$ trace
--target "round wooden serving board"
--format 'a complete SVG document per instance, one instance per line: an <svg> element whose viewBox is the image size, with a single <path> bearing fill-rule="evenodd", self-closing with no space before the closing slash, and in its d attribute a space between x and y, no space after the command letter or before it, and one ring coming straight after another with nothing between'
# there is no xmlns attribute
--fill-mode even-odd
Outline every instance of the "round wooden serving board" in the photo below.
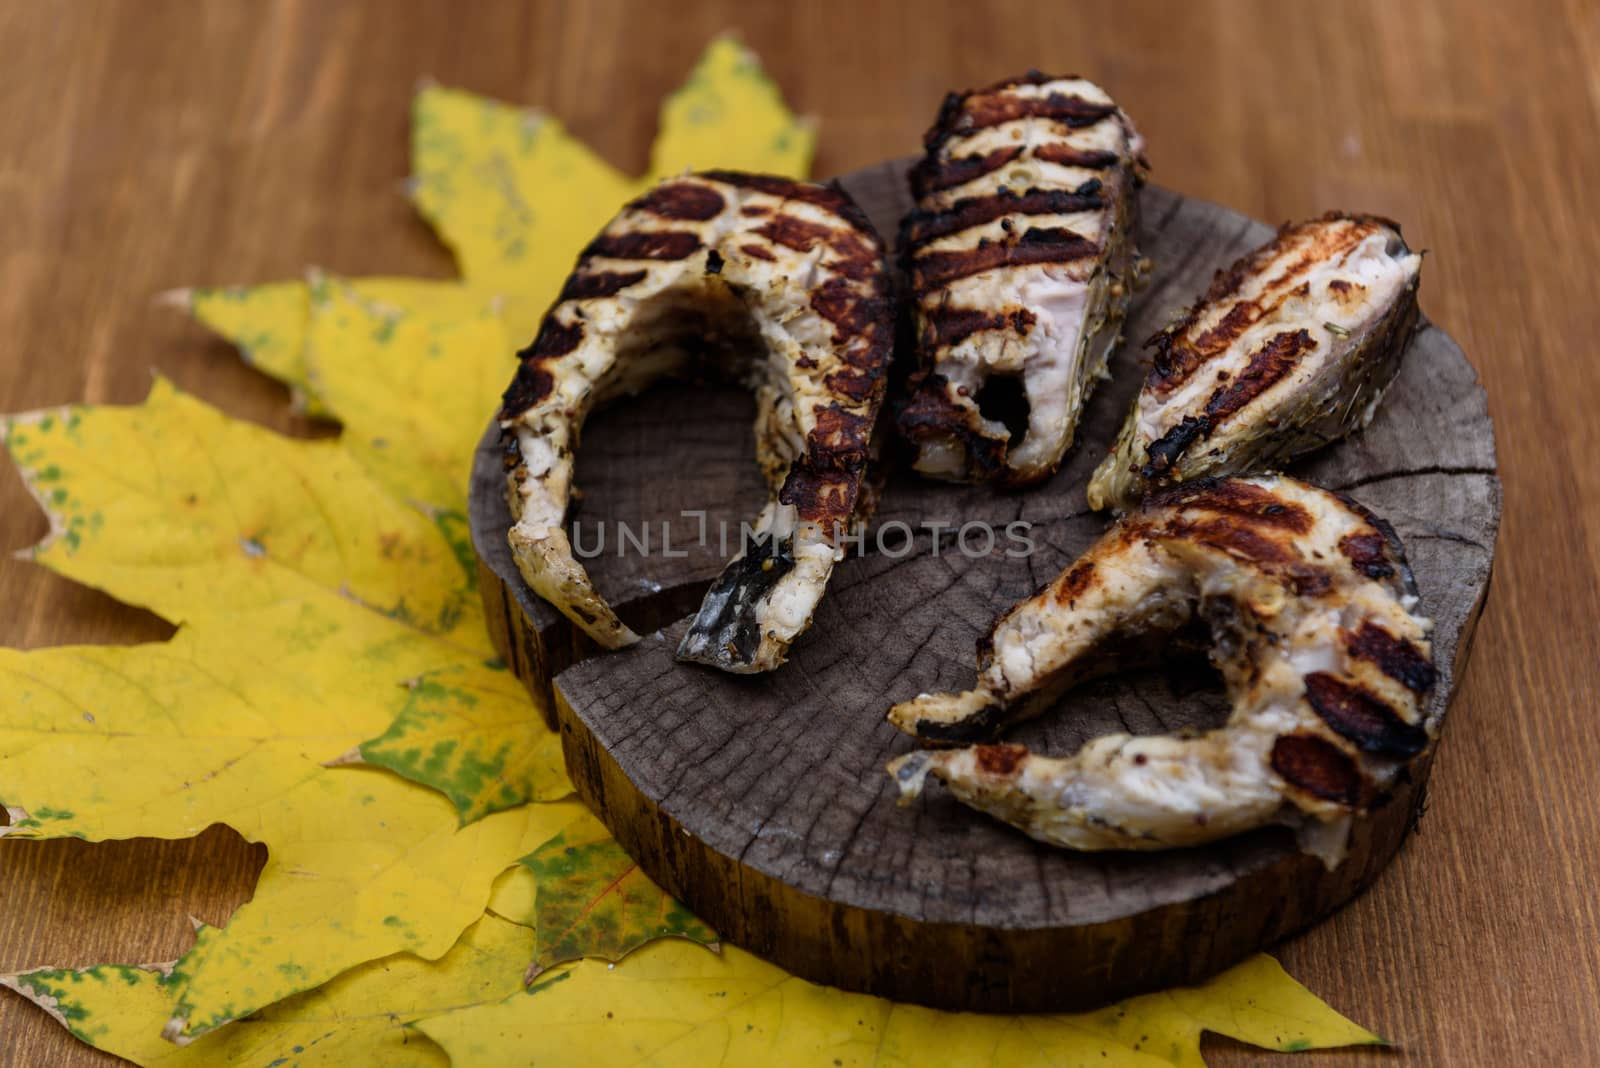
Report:
<svg viewBox="0 0 1600 1068"><path fill-rule="evenodd" d="M1053 480L1024 494L892 476L875 525L903 522L917 533L908 547L901 528L838 567L811 626L776 673L738 677L673 660L683 623L726 558L717 533L755 515L767 495L753 462L753 401L736 389L668 384L590 419L577 471L584 497L573 513L587 547L606 529L605 554L587 563L601 590L645 638L631 649L600 654L522 583L509 553L498 432L492 425L479 448L471 492L471 524L492 631L505 659L553 714L577 790L649 875L732 941L810 980L946 1008L991 1011L1069 1010L1205 977L1319 919L1363 889L1393 856L1419 813L1428 767L1355 832L1348 860L1333 872L1296 851L1287 831L1265 830L1206 847L1152 854L1081 854L1050 848L961 805L935 783L913 807L900 808L884 764L913 745L882 718L893 701L973 684L976 642L1001 611L1055 575L1105 529L1105 517L1087 511L1083 489L1142 380L1142 341L1202 292L1214 271L1265 240L1272 230L1231 211L1151 186L1143 192L1140 247L1156 268L1132 309L1124 347L1089 405L1076 447ZM1448 704L1489 582L1501 498L1485 394L1460 350L1439 328L1424 324L1371 427L1297 465L1295 475L1351 494L1396 525L1421 585L1424 611L1435 620L1436 706ZM1085 686L1012 738L1063 755L1103 731L1162 732L1221 723L1227 706L1204 666L1179 664ZM843 178L882 234L892 235L909 204L901 161ZM1032 556L965 556L948 528L972 521L1031 523ZM650 526L651 552L617 551L616 522ZM659 532L670 521L673 555L663 554Z"/></svg>

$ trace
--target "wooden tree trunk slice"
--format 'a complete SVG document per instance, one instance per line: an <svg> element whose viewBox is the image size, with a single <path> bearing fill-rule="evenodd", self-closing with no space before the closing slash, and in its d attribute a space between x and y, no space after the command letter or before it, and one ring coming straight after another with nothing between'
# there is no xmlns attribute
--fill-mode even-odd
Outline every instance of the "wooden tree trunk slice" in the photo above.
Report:
<svg viewBox="0 0 1600 1068"><path fill-rule="evenodd" d="M493 638L508 662L554 717L577 790L649 875L731 940L810 980L944 1008L1011 1012L1079 1009L1146 990L1199 980L1327 915L1370 883L1398 849L1421 809L1427 765L1380 811L1357 824L1346 863L1332 871L1296 851L1288 831L1267 829L1208 846L1153 854L1085 854L1050 848L958 803L935 783L914 806L900 808L884 763L913 744L883 720L890 704L918 693L972 685L976 642L1000 612L1056 574L1102 532L1106 517L1087 511L1083 490L1142 380L1143 341L1203 290L1215 270L1267 239L1271 229L1220 207L1150 186L1142 195L1141 247L1157 266L1132 311L1125 345L1090 404L1076 449L1053 480L1026 492L932 483L903 472L892 475L866 552L839 565L809 631L794 644L788 664L768 676L732 676L672 659L684 621L767 496L753 462L753 401L733 389L667 385L590 420L577 469L585 496L573 516L586 546L606 527L605 553L586 562L600 589L646 639L625 651L601 653L523 584L509 555L498 432L491 426L477 454L470 517ZM1293 474L1350 494L1391 521L1402 536L1431 618L1440 679L1431 699L1443 711L1464 668L1473 627L1487 589L1501 502L1485 396L1461 350L1438 328L1424 324L1372 426L1294 467ZM1228 706L1204 665L1177 663L1080 687L1053 712L1010 736L1046 753L1065 754L1105 731L1161 732L1220 724ZM909 202L900 161L843 178L883 234L893 234ZM970 521L1029 524L1032 555L1008 557L1003 539L985 556L976 530L962 547L958 527ZM617 521L651 528L650 552L614 544ZM670 522L674 555L663 555L658 532Z"/></svg>

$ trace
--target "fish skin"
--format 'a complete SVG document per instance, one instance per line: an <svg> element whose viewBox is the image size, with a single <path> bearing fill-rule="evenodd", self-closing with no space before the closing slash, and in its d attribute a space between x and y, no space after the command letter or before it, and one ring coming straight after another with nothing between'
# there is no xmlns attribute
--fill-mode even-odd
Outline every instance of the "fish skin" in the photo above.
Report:
<svg viewBox="0 0 1600 1068"><path fill-rule="evenodd" d="M513 520L507 539L527 584L603 647L618 648L639 640L595 589L563 530L579 434L588 411L620 396L637 393L664 376L714 371L748 385L757 397L756 452L772 496L753 526L754 537L717 581L681 644L678 656L737 673L768 671L782 663L788 646L808 626L846 536L866 520L877 495L872 468L895 326L892 282L883 244L843 189L771 176L714 170L665 180L626 206L585 250L506 389L498 419L507 445L507 499ZM772 552L772 559L754 560L751 552Z"/></svg>
<svg viewBox="0 0 1600 1068"><path fill-rule="evenodd" d="M1434 683L1428 620L1416 613L1417 589L1393 528L1353 500L1284 476L1200 480L1154 493L1042 590L1005 613L980 645L977 687L962 694L925 694L892 707L887 717L898 729L933 745L981 741L961 748L923 749L901 756L888 766L906 801L918 795L928 775L941 779L957 798L1047 843L1078 850L1153 850L1204 843L1267 824L1285 823L1300 830L1302 847L1334 867L1341 857L1351 820L1382 804L1410 764L1431 749L1439 726L1425 699ZM1100 735L1068 757L1047 757L991 741L1005 728L1046 711L1071 685L1105 670L1103 650L1128 636L1151 639L1146 653L1157 658L1166 638L1197 622L1208 628L1210 653L1233 707L1227 724L1199 735Z"/></svg>
<svg viewBox="0 0 1600 1068"><path fill-rule="evenodd" d="M897 426L917 472L946 480L1024 485L1040 482L1056 470L1073 440L1082 411L1118 340L1140 261L1134 245L1139 191L1147 169L1138 133L1104 90L1082 79L1032 73L982 89L949 96L925 139L926 155L909 173L916 209L901 222L900 253L912 300L918 364L896 402ZM984 389L990 386L1013 397L989 404Z"/></svg>
<svg viewBox="0 0 1600 1068"><path fill-rule="evenodd" d="M1091 508L1125 511L1151 489L1197 478L1275 468L1368 425L1420 322L1416 299L1422 258L1407 247L1397 224L1376 216L1334 212L1314 220L1281 228L1272 240L1218 274L1209 290L1181 319L1146 342L1155 359L1108 456L1095 471L1086 493Z"/></svg>

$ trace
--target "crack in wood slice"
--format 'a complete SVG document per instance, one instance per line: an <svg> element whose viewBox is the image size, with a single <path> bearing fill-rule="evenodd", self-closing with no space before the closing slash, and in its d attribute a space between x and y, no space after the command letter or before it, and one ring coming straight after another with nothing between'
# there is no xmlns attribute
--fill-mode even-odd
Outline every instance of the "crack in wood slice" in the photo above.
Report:
<svg viewBox="0 0 1600 1068"><path fill-rule="evenodd" d="M557 675L555 713L577 789L648 872L731 939L811 979L945 1007L1015 1011L1077 1008L1148 988L1197 980L1323 916L1363 888L1393 855L1413 819L1428 768L1357 832L1348 863L1331 873L1295 851L1287 833L1270 829L1207 847L1160 854L1077 854L1048 848L961 806L939 788L902 810L882 765L911 744L882 720L889 704L920 692L971 685L974 644L999 612L1052 577L1103 531L1105 519L1086 510L1082 486L1107 449L1142 377L1143 341L1203 289L1214 271L1265 239L1271 230L1220 208L1152 187L1145 191L1142 248L1159 263L1152 282L1137 299L1113 373L1089 405L1078 445L1054 479L1024 494L893 477L875 524L902 523L920 532L907 553L873 551L843 563L789 664L769 676L737 677L676 663L671 657L686 616L724 561L715 530L753 516L767 495L753 465L752 402L732 389L669 385L592 421L579 454L580 524L695 524L680 513L704 508L711 538L673 545L684 557L609 553L589 564L603 593L649 638L631 649L599 657L519 581L506 546L502 469L492 427L473 470L472 523L494 639L518 674L538 693ZM1477 378L1453 341L1431 324L1420 333L1378 416L1366 431L1297 465L1296 475L1352 494L1398 527L1418 576L1442 675L1432 700L1444 707L1459 676L1489 575L1500 504L1492 431ZM1063 754L1104 731L1159 732L1220 722L1227 707L1204 666L1178 665L1088 684L1012 738ZM890 234L907 201L901 164L887 164L844 179L881 230ZM1027 522L1035 552L965 557L951 534L926 525Z"/></svg>

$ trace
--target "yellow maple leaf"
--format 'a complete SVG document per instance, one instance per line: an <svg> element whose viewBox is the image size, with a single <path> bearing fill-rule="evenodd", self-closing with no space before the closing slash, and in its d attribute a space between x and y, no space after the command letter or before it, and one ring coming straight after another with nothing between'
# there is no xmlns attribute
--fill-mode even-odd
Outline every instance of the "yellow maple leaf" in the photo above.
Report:
<svg viewBox="0 0 1600 1068"><path fill-rule="evenodd" d="M179 622L270 605L290 598L329 595L347 599L473 653L492 657L478 600L464 585L461 559L429 518L389 496L340 443L293 441L227 416L158 380L144 404L130 407L81 408L25 414L5 421L7 446L52 524L51 535L33 550L33 559L60 573Z"/></svg>
<svg viewBox="0 0 1600 1068"><path fill-rule="evenodd" d="M569 134L559 120L542 112L511 107L459 90L430 86L418 92L413 105L412 176L408 188L418 210L453 252L464 280L510 297L509 317L519 342L532 338L540 318L568 274L575 256L633 192L636 185Z"/></svg>
<svg viewBox="0 0 1600 1068"><path fill-rule="evenodd" d="M163 302L188 312L234 343L247 364L290 387L295 409L309 414L326 415L326 409L309 392L305 367L305 327L309 314L309 289L303 281L288 281L251 286L198 287L175 290L162 295Z"/></svg>
<svg viewBox="0 0 1600 1068"><path fill-rule="evenodd" d="M196 287L176 290L163 295L164 302L181 309L234 343L247 364L290 387L296 410L323 417L334 417L324 400L316 395L308 374L307 333L311 310L311 285L297 280L248 286ZM347 283L363 300L447 319L453 309L464 318L488 303L490 294L456 283L397 277L376 277Z"/></svg>
<svg viewBox="0 0 1600 1068"><path fill-rule="evenodd" d="M497 397L515 369L511 342L494 301L464 286L438 286L423 300L371 294L373 290L319 273L313 275L305 355L306 376L312 392L345 427L339 443L397 498L461 514L475 445Z"/></svg>
<svg viewBox="0 0 1600 1068"><path fill-rule="evenodd" d="M158 381L145 405L38 413L6 421L6 443L51 519L53 533L35 553L37 561L184 625L173 641L154 646L0 651L6 708L0 727L0 771L8 804L25 815L8 833L26 837L186 836L223 821L270 850L255 897L224 930L207 934L181 964L183 1027L196 1034L331 978L348 967L403 948L440 954L482 909L494 876L573 819L568 806L510 807L532 798L569 794L556 743L510 675L483 665L492 654L466 571L435 522L398 502L338 443L295 441L231 419ZM462 828L456 805L380 772L322 765L394 724L412 698L403 682L435 672L453 672L458 688L474 687L518 727L528 748L492 788L512 793L504 811Z"/></svg>
<svg viewBox="0 0 1600 1068"><path fill-rule="evenodd" d="M519 345L531 339L581 249L615 213L621 203L664 176L714 165L804 178L809 171L816 136L812 125L793 118L755 56L731 37L714 39L682 88L664 104L650 172L641 179L627 178L593 153L554 118L541 111L509 107L462 91L428 86L418 93L413 108L412 177L409 186L414 203L455 254L464 281L506 297L504 315Z"/></svg>
<svg viewBox="0 0 1600 1068"><path fill-rule="evenodd" d="M1260 955L1195 988L1137 997L1103 1010L1075 1015L995 1016L947 1013L821 987L796 978L732 946L719 957L670 938L646 946L615 967L588 961L556 973L501 1001L428 1017L415 1025L462 1065L586 1064L594 1068L629 1066L833 1065L908 1068L926 1065L994 1064L1010 1066L1090 1064L1202 1067L1198 1041L1205 1030L1271 1049L1288 1050L1378 1042L1378 1037L1348 1022L1287 976L1272 959Z"/></svg>
<svg viewBox="0 0 1600 1068"><path fill-rule="evenodd" d="M11 988L45 1009L82 1041L148 1068L201 1068L216 1064L345 1068L373 1064L406 1068L445 1068L450 1060L435 1044L405 1026L410 1021L472 1005L495 1003L522 987L521 972L504 964L533 954L536 939L530 930L486 915L465 931L456 945L437 961L402 953L359 966L322 987L273 1005L248 1019L181 1046L165 1041L149 1023L170 1017L177 1008L177 989L169 968L108 965L82 970L45 969L0 977L0 985Z"/></svg>
<svg viewBox="0 0 1600 1068"><path fill-rule="evenodd" d="M803 177L809 173L816 140L815 123L795 117L788 109L779 90L754 54L730 35L715 38L684 85L664 102L661 113L661 132L653 147L646 183L713 164L720 168Z"/></svg>
<svg viewBox="0 0 1600 1068"><path fill-rule="evenodd" d="M535 925L537 886L537 878L529 868L520 864L506 870L495 880L485 912L502 919L533 929Z"/></svg>

